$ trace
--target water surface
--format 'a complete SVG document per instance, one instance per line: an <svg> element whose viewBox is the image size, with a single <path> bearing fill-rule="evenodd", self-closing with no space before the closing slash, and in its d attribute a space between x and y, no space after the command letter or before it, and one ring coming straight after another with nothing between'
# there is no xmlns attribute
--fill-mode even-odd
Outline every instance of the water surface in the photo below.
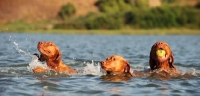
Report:
<svg viewBox="0 0 200 96"><path fill-rule="evenodd" d="M91 96L89 95L104 96L116 95L123 96L154 96L158 95L171 96L175 95L176 96L199 96L200 92L200 44L200 36L187 36L181 35L173 36L169 35L165 36L145 36L123 35L75 35L41 34L30 34L8 33L0 33L0 95L3 96L11 95L20 96L27 95L42 96L40 95L49 96ZM137 70L143 70L148 67L149 54L151 46L158 41L163 41L168 42L174 54L175 60L175 65L179 69L183 75L186 71L194 74L189 78L179 77L181 78L173 78L168 80L154 79L148 77L134 78L127 80L115 82L104 79L100 71L99 62L109 56L115 54L121 55L130 62L132 69ZM85 71L85 74L73 75L72 76L60 74L52 73L51 75L47 74L34 74L26 67L30 67L29 64L35 64L30 56L31 54L38 53L37 46L38 41L52 41L57 44L61 51L63 56L62 59L68 66L72 67L77 70Z"/></svg>

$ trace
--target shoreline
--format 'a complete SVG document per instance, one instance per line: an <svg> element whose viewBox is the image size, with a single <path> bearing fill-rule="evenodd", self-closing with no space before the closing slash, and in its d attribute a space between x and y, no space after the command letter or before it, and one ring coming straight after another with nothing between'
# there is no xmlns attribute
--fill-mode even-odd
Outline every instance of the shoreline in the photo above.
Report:
<svg viewBox="0 0 200 96"><path fill-rule="evenodd" d="M196 29L129 29L125 30L127 29L111 30L69 30L59 29L43 30L36 30L32 29L34 30L17 31L8 31L10 30L4 31L0 31L0 33L27 33L44 34L84 34L82 35L86 34L101 35L200 35L200 30Z"/></svg>

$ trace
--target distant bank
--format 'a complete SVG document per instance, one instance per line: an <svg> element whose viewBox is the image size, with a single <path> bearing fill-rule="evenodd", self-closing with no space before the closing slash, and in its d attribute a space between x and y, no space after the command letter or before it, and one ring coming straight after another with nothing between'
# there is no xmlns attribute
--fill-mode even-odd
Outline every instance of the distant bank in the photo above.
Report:
<svg viewBox="0 0 200 96"><path fill-rule="evenodd" d="M4 32L13 33L22 33L39 34L85 34L102 35L200 35L200 30L183 29L152 29L148 30L144 29L134 30L127 29L129 30L122 29L124 30L37 30L21 31L0 31L0 33L6 33Z"/></svg>

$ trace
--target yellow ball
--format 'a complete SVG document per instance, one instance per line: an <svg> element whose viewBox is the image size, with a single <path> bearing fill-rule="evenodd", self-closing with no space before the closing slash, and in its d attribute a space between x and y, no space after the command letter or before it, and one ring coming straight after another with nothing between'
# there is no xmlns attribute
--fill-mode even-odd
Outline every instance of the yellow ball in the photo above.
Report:
<svg viewBox="0 0 200 96"><path fill-rule="evenodd" d="M156 51L156 55L159 57L161 57L165 56L166 53L165 50L160 49Z"/></svg>

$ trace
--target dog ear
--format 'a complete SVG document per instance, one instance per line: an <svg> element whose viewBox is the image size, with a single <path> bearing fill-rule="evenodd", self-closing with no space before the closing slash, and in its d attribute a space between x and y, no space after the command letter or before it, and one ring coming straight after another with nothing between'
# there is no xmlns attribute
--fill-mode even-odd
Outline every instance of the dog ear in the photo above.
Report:
<svg viewBox="0 0 200 96"><path fill-rule="evenodd" d="M155 47L154 49L155 43L151 48L149 60L149 65L151 70L155 70L154 69L156 66L154 61L153 58L155 58L154 52L155 54Z"/></svg>
<svg viewBox="0 0 200 96"><path fill-rule="evenodd" d="M171 56L169 57L168 62L169 63L171 68L175 68L174 63L174 57L172 52L171 51Z"/></svg>
<svg viewBox="0 0 200 96"><path fill-rule="evenodd" d="M129 73L130 71L130 66L129 62L124 60L124 61L126 65L124 69L124 71L125 73Z"/></svg>
<svg viewBox="0 0 200 96"><path fill-rule="evenodd" d="M151 70L154 70L155 66L156 66L153 60L150 58L149 61L149 65Z"/></svg>
<svg viewBox="0 0 200 96"><path fill-rule="evenodd" d="M61 52L58 50L54 60L57 60L55 61L60 60L61 60L62 56Z"/></svg>
<svg viewBox="0 0 200 96"><path fill-rule="evenodd" d="M127 72L127 76L134 76L133 73L133 71L130 67L130 63L128 61L124 61L126 65L124 71L126 74Z"/></svg>

